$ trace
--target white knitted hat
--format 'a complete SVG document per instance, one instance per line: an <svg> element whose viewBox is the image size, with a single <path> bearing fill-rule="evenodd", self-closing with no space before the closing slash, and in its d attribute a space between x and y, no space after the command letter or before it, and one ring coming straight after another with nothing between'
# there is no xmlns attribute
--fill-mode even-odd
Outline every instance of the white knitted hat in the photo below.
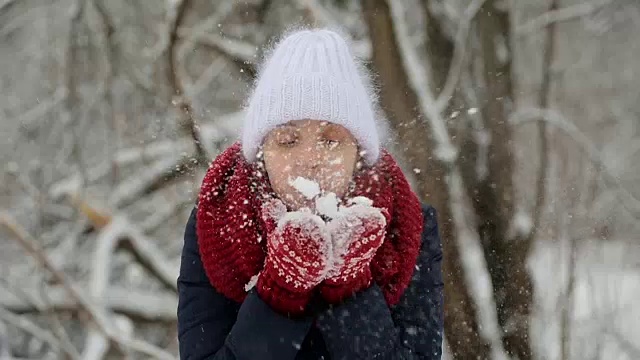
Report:
<svg viewBox="0 0 640 360"><path fill-rule="evenodd" d="M242 137L242 145L244 156L250 161L254 161L264 138L271 130L290 121L305 119L322 120L341 125L348 129L357 140L363 153L364 160L370 165L374 164L378 159L380 151L379 138L374 118L373 101L347 44L345 40L335 32L327 30L301 30L286 37L278 43L262 69L256 83L254 91L248 102Z"/></svg>

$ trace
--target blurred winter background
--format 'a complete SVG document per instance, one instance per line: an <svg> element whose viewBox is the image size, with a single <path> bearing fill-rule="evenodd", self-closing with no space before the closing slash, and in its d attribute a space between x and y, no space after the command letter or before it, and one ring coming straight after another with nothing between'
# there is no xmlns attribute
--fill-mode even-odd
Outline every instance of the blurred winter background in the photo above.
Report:
<svg viewBox="0 0 640 360"><path fill-rule="evenodd" d="M403 164L421 198L437 208L444 242L446 313L445 359L640 359L640 61L640 4L635 0L256 0L248 1L172 0L0 0L0 359L61 359L176 358L176 283L184 226L208 162L235 139L242 117L241 108L263 50L280 33L295 24L343 27L353 38L355 51L377 75L388 145Z"/></svg>

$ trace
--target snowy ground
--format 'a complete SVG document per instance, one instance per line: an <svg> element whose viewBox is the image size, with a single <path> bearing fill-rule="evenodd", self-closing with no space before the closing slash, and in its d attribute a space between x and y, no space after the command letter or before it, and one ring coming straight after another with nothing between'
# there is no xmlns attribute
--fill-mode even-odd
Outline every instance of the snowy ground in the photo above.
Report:
<svg viewBox="0 0 640 360"><path fill-rule="evenodd" d="M568 243L562 246L557 242L540 242L533 250L530 260L530 267L533 271L536 290L536 303L531 331L537 359L552 360L562 360L562 322L563 306L573 307L567 339L571 345L568 359L640 360L640 242L604 242L595 240L582 242L577 254L574 272L573 303L566 301L568 279L572 276L569 268L570 248ZM495 310L488 308L491 295L487 286L473 289L475 298L480 297L480 311L486 337L493 339L492 344L496 344L497 336L495 320ZM506 359L503 349L494 349L493 356L496 360ZM452 359L445 350L443 360ZM480 284L488 279L479 279Z"/></svg>
<svg viewBox="0 0 640 360"><path fill-rule="evenodd" d="M640 359L640 244L636 242L621 243L594 241L583 245L578 254L576 263L573 302L567 305L573 308L570 329L571 359L590 359L635 360ZM542 359L561 359L561 310L566 299L567 285L570 273L567 265L570 253L568 245L562 246L556 243L547 243L536 248L531 258L531 266L534 271L538 301L532 333L539 345L538 353Z"/></svg>

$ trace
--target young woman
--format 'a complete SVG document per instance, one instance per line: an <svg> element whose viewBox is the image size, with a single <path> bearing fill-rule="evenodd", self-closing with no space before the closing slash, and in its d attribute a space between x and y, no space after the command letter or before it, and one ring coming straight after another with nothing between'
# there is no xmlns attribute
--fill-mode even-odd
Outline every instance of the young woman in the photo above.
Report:
<svg viewBox="0 0 640 360"><path fill-rule="evenodd" d="M197 204L187 223L178 285L179 293L178 319L181 359L440 359L443 327L443 285L441 269L442 254L434 208L421 205L394 159L380 146L374 118L373 94L343 37L329 30L301 30L280 40L263 66L249 101L241 140L214 159L203 180Z"/></svg>

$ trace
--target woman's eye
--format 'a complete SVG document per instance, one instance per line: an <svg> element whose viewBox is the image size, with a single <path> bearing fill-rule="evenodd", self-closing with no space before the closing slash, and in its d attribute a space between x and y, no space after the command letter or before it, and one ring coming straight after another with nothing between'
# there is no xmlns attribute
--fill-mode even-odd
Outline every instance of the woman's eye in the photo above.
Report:
<svg viewBox="0 0 640 360"><path fill-rule="evenodd" d="M330 149L335 149L340 143L339 141L330 139L325 139L321 141L322 145Z"/></svg>
<svg viewBox="0 0 640 360"><path fill-rule="evenodd" d="M290 147L296 144L297 140L292 138L290 139L282 139L278 141L279 146Z"/></svg>
<svg viewBox="0 0 640 360"><path fill-rule="evenodd" d="M282 133L277 136L276 140L279 146L288 147L294 146L297 142L298 141L298 137L293 133Z"/></svg>

